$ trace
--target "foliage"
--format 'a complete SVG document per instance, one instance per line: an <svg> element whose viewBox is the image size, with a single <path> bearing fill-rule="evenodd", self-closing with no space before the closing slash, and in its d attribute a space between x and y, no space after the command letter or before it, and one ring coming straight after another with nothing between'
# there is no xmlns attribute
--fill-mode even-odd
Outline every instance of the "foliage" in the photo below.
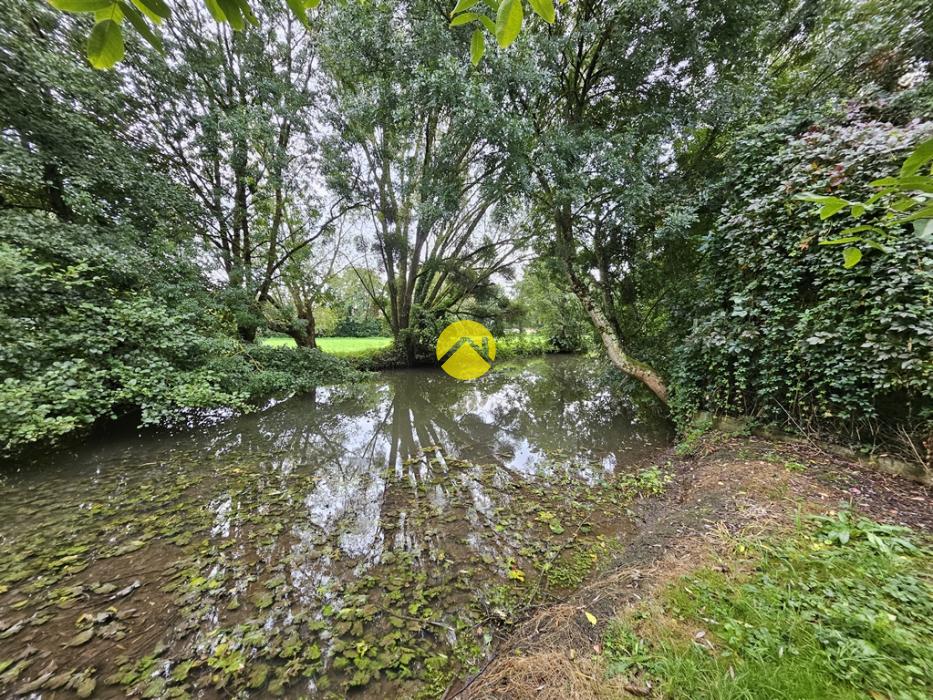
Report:
<svg viewBox="0 0 933 700"><path fill-rule="evenodd" d="M451 12L451 27L463 26L469 24L479 25L471 34L470 49L471 63L477 67L485 53L485 37L484 28L495 39L500 48L508 48L520 34L524 18L524 5L526 0L487 0L483 3L486 7L479 7L481 0L459 0ZM554 0L527 0L530 9L548 24L553 25L556 17L556 11ZM485 13L488 8L492 12L493 18ZM568 0L559 0L561 5Z"/></svg>
<svg viewBox="0 0 933 700"><path fill-rule="evenodd" d="M276 393L306 390L312 386L353 378L346 364L316 352L250 348L224 336L223 309L211 306L195 271L179 260L152 254L134 245L133 230L118 233L75 224L63 224L35 214L6 213L0 217L0 324L7 339L0 353L0 443L6 451L36 442L50 442L100 420L138 411L144 425L169 420L190 409L226 407L248 410L248 402ZM172 285L153 273L188 276L185 286Z"/></svg>
<svg viewBox="0 0 933 700"><path fill-rule="evenodd" d="M654 679L665 697L764 697L775 698L880 696L906 698L926 697L933 678L933 591L928 574L932 553L919 547L914 533L904 528L883 525L844 513L809 524L791 537L736 545L736 554L747 573L706 569L669 586L663 611L648 610L610 626L603 644L610 670L618 674L643 673ZM683 628L702 630L684 636Z"/></svg>
<svg viewBox="0 0 933 700"><path fill-rule="evenodd" d="M521 256L522 232L514 224L497 183L510 157L492 147L486 134L495 124L498 109L495 91L500 84L464 75L446 26L436 15L434 6L422 0L408 0L389 5L359 6L351 4L332 10L320 39L323 64L331 82L328 122L332 132L323 145L323 172L336 195L359 203L362 213L358 248L367 259L366 270L379 270L379 277L360 275L360 281L385 319L410 365L421 357L431 357L438 332L470 307L494 302L499 290L493 276L510 277Z"/></svg>
<svg viewBox="0 0 933 700"><path fill-rule="evenodd" d="M0 318L4 342L0 348L0 445L4 451L53 440L108 418L135 413L144 424L169 420L189 409L226 408L243 409L266 393L305 389L315 382L353 376L345 364L316 354L249 351L230 337L235 318L192 262L196 257L195 232L200 210L187 191L173 182L156 155L127 143L124 124L137 118L138 102L126 99L113 75L93 72L60 48L74 46L72 24L52 13L34 14L20 4L3 0L4 21L0 36L11 57L0 70L0 113L4 127L0 144Z"/></svg>
<svg viewBox="0 0 933 700"><path fill-rule="evenodd" d="M496 338L496 362L516 358L538 356L558 351L549 339L540 333L510 333Z"/></svg>
<svg viewBox="0 0 933 700"><path fill-rule="evenodd" d="M933 272L930 268L933 237L921 227L905 232L891 226L888 214L879 208L862 212L865 225L882 226L897 240L887 254L874 253L849 270L837 264L832 248L817 244L840 239L844 226L831 217L815 221L808 206L794 203L795 193L812 192L856 203L870 191L870 183L889 174L916 144L929 136L931 124L915 120L899 126L872 117L870 110L884 109L884 103L821 117L816 123L793 116L749 129L730 153L734 172L724 183L733 194L703 244L705 256L695 326L681 346L675 369L675 413L684 421L698 408L757 416L799 427L803 424L870 441L879 429L899 426L922 433L933 416L928 398L933 390L933 320L929 306Z"/></svg>
<svg viewBox="0 0 933 700"><path fill-rule="evenodd" d="M933 175L923 171L933 172L933 137L920 144L904 162L898 175L881 178L869 183L877 191L864 202L851 202L832 195L817 195L813 194L797 195L800 200L820 203L819 219L826 219L850 209L850 216L857 220L879 209L883 214L872 224L860 224L841 230L839 238L818 241L820 245L844 245L843 254L844 266L848 269L859 263L863 256L861 245L886 253L889 245L896 245L896 241L903 228L912 228L915 235L922 237L933 233Z"/></svg>
<svg viewBox="0 0 933 700"><path fill-rule="evenodd" d="M517 295L526 311L523 321L540 334L547 338L549 343L557 350L563 352L581 351L591 345L592 329L578 298L567 287L566 281L561 271L544 259L539 259L526 268L524 277L518 286Z"/></svg>
<svg viewBox="0 0 933 700"><path fill-rule="evenodd" d="M695 455L701 447L703 438L707 435L712 428L714 423L711 416L701 414L692 421L689 426L684 432L683 438L675 447L675 455L682 457L686 457Z"/></svg>
<svg viewBox="0 0 933 700"><path fill-rule="evenodd" d="M384 318L365 289L376 286L376 275L372 271L357 268L345 270L328 278L326 284L326 307L335 315L335 324L331 332L325 335L362 338L388 335L390 331ZM366 280L365 286L360 277Z"/></svg>
<svg viewBox="0 0 933 700"><path fill-rule="evenodd" d="M156 28L174 16L169 4L162 0L48 0L51 5L60 11L94 15L95 23L88 39L87 54L90 63L97 69L111 68L125 58L123 23L125 19L138 36L160 53L163 49L163 41ZM553 0L484 0L495 16L495 22L484 14L466 11L478 4L479 0L460 0L451 13L451 27L477 21L496 38L501 48L508 48L520 33L524 14L523 5L526 1L534 13L551 25L555 19L555 9ZM232 30L237 31L260 26L261 22L255 10L262 0L203 0L205 7L216 22L229 25ZM309 11L316 10L322 0L285 0L285 4L299 23L310 28ZM471 57L474 66L478 64L485 51L485 41L482 29L477 29L471 37ZM560 0L561 5L568 0Z"/></svg>
<svg viewBox="0 0 933 700"><path fill-rule="evenodd" d="M183 182L200 209L200 231L206 260L224 281L225 301L235 312L241 338L251 342L268 317L280 322L280 330L306 332L312 338L299 344L313 346L313 308L321 281L303 273L325 266L321 246L335 238L334 225L347 203L318 196L313 183L317 173L314 154L317 132L315 94L310 85L317 58L316 44L306 30L275 1L255 5L263 27L240 33L203 36L199 30L212 19L196 4L178 5L177 14L182 22L165 37L165 57L135 54L131 60L141 68L132 74L130 90L142 103L138 119L151 148L165 154L175 180ZM310 333L302 326L310 322Z"/></svg>
<svg viewBox="0 0 933 700"><path fill-rule="evenodd" d="M664 378L636 352L639 337L661 335L667 309L658 302L667 292L660 279L683 249L688 234L697 223L705 197L693 181L693 159L702 162L746 99L744 78L757 71L766 38L774 25L767 4L743 2L682 4L648 1L631 3L568 3L553 27L529 32L530 50L516 56L509 69L518 88L509 91L507 146L518 158L510 174L532 204L532 225L541 254L557 261L616 367L648 385L663 403L668 399Z"/></svg>
<svg viewBox="0 0 933 700"><path fill-rule="evenodd" d="M172 8L163 0L49 0L49 4L58 10L79 14L93 14L95 23L87 41L87 58L95 69L109 69L123 60L125 53L123 30L125 20L138 36L160 53L164 51L163 40L156 29L164 21L173 18ZM248 24L255 28L261 24L255 10L262 4L260 0L204 0L203 4L214 21L228 25L235 31L243 31ZM308 11L316 8L322 0L285 0L286 5L297 21L305 26L309 25ZM182 26L191 19L182 13ZM183 7L182 3L175 2L177 7Z"/></svg>

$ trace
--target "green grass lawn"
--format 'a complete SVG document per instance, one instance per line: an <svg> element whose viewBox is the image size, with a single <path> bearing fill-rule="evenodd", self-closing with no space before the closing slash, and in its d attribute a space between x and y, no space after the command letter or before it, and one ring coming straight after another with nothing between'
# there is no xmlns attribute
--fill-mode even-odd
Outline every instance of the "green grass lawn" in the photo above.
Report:
<svg viewBox="0 0 933 700"><path fill-rule="evenodd" d="M933 555L916 534L906 529L881 524L843 512L802 523L796 532L773 538L735 538L725 563L693 573L667 587L657 603L645 603L611 623L602 641L610 675L652 680L660 695L666 698L733 700L759 698L771 700L889 698L927 698L933 683L933 594L930 576Z"/></svg>
<svg viewBox="0 0 933 700"><path fill-rule="evenodd" d="M317 339L317 344L322 351L336 355L353 354L381 349L390 346L393 339L386 337L323 337ZM296 343L292 338L285 336L275 336L262 339L262 344L277 347L295 347Z"/></svg>

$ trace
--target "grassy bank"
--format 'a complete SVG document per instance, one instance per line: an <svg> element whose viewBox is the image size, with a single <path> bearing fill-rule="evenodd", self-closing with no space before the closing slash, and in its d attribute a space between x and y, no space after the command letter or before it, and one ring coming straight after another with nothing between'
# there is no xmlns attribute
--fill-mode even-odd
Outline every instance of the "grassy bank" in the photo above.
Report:
<svg viewBox="0 0 933 700"><path fill-rule="evenodd" d="M385 337L323 337L317 339L318 347L324 352L335 355L352 355L380 350L389 347L392 343L392 339ZM296 347L295 339L285 336L273 336L262 339L262 344L273 347Z"/></svg>
<svg viewBox="0 0 933 700"><path fill-rule="evenodd" d="M602 660L607 680L622 679L629 690L652 690L664 698L926 698L933 689L933 589L931 585L931 556L910 530L886 525L842 511L830 516L803 519L795 528L779 535L723 536L713 561L662 588L652 601L632 607L611 622L602 638Z"/></svg>
<svg viewBox="0 0 933 700"><path fill-rule="evenodd" d="M357 362L367 369L377 369L399 365L402 359L392 356L390 351L393 341L388 337L322 337L317 339L318 346L323 352ZM497 345L496 359L501 361L522 357L537 356L557 352L544 335L530 334L511 334L497 338ZM263 346L295 348L296 344L292 338L285 336L272 336L261 340Z"/></svg>
<svg viewBox="0 0 933 700"><path fill-rule="evenodd" d="M640 530L615 565L566 600L544 607L508 633L496 654L460 695L469 698L572 700L646 697L695 699L928 698L933 690L933 513L930 490L918 484L863 469L803 443L775 443L755 438L728 438L716 433L698 441L691 457L670 456L676 479L663 501L643 505Z"/></svg>

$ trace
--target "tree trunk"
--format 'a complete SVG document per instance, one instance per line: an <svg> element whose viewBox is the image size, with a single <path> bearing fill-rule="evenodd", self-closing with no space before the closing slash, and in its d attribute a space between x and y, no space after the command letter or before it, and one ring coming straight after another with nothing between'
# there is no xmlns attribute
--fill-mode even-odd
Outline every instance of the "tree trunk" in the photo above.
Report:
<svg viewBox="0 0 933 700"><path fill-rule="evenodd" d="M258 328L256 324L252 322L248 324L238 324L238 334L242 340L248 343L254 343L256 338Z"/></svg>
<svg viewBox="0 0 933 700"><path fill-rule="evenodd" d="M574 269L571 257L572 245L572 232L568 212L564 211L558 217L556 223L560 256L572 289L582 304L597 331L613 365L626 374L644 383L657 397L663 404L668 405L668 390L660 376L650 366L631 357L623 349L620 339L613 329L613 325L592 298L586 285Z"/></svg>
<svg viewBox="0 0 933 700"><path fill-rule="evenodd" d="M299 309L299 319L300 323L297 328L293 326L286 329L286 333L295 341L298 347L313 348L317 348L316 337L316 325L312 310Z"/></svg>

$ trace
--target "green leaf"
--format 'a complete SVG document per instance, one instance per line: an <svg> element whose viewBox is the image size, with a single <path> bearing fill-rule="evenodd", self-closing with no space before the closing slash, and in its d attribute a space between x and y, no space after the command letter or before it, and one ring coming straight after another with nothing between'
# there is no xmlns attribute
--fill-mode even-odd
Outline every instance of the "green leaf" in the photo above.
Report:
<svg viewBox="0 0 933 700"><path fill-rule="evenodd" d="M864 239L864 244L872 248L880 251L886 254L892 252L889 248L876 241L872 239Z"/></svg>
<svg viewBox="0 0 933 700"><path fill-rule="evenodd" d="M478 20L479 15L472 13L465 13L454 17L449 26L452 27L460 26L469 23L473 21Z"/></svg>
<svg viewBox="0 0 933 700"><path fill-rule="evenodd" d="M125 52L123 37L119 24L112 20L108 19L95 24L88 41L87 50L89 61L95 69L109 69L124 58Z"/></svg>
<svg viewBox="0 0 933 700"><path fill-rule="evenodd" d="M485 52L485 40L483 31L480 29L475 29L471 38L471 61L473 66L476 67L482 59Z"/></svg>
<svg viewBox="0 0 933 700"><path fill-rule="evenodd" d="M305 0L305 8L308 10L312 10L317 8L320 4L320 0Z"/></svg>
<svg viewBox="0 0 933 700"><path fill-rule="evenodd" d="M491 18L483 14L478 15L479 20L490 33L495 37L496 31L496 26Z"/></svg>
<svg viewBox="0 0 933 700"><path fill-rule="evenodd" d="M896 220L894 223L899 225L913 221L933 218L933 206L927 206L910 215Z"/></svg>
<svg viewBox="0 0 933 700"><path fill-rule="evenodd" d="M800 201L804 201L818 203L822 203L834 200L838 200L839 198L827 195L818 195L810 193L805 193L800 195L797 195L793 198Z"/></svg>
<svg viewBox="0 0 933 700"><path fill-rule="evenodd" d="M224 16L231 26L236 31L242 31L245 27L245 22L239 6L236 0L215 0L222 11Z"/></svg>
<svg viewBox="0 0 933 700"><path fill-rule="evenodd" d="M529 0L529 3L536 14L537 14L549 24L553 24L556 18L556 14L553 0Z"/></svg>
<svg viewBox="0 0 933 700"><path fill-rule="evenodd" d="M860 232L871 231L883 235L887 232L877 226L869 225L858 225L860 226L851 227L840 231L840 234L846 236L856 233L862 233Z"/></svg>
<svg viewBox="0 0 933 700"><path fill-rule="evenodd" d="M165 0L139 0L139 3L143 5L153 14L162 19L169 19L171 16L171 11L164 1Z"/></svg>
<svg viewBox="0 0 933 700"><path fill-rule="evenodd" d="M479 2L479 0L459 0L459 1L451 13L452 17L457 14L465 11L471 8Z"/></svg>
<svg viewBox="0 0 933 700"><path fill-rule="evenodd" d="M254 26L258 26L259 22L249 5L248 0L235 0L242 16L246 22Z"/></svg>
<svg viewBox="0 0 933 700"><path fill-rule="evenodd" d="M106 8L98 11L95 14L95 22L98 23L108 20L112 20L118 24L122 24L124 18L124 14L122 10L116 2L115 2Z"/></svg>
<svg viewBox="0 0 933 700"><path fill-rule="evenodd" d="M905 197L896 201L889 206L890 209L899 212L903 212L908 210L921 203L921 200L910 197Z"/></svg>
<svg viewBox="0 0 933 700"><path fill-rule="evenodd" d="M132 26L143 38L148 43L160 53L162 53L164 48L161 39L151 30L141 12L131 5L125 2L121 2L121 7L124 14Z"/></svg>
<svg viewBox="0 0 933 700"><path fill-rule="evenodd" d="M498 8L495 27L495 35L498 43L501 48L506 48L511 45L520 33L523 19L523 11L522 0L502 0Z"/></svg>
<svg viewBox="0 0 933 700"><path fill-rule="evenodd" d="M922 166L933 160L933 137L921 143L905 161L903 164L900 172L901 176L913 176L919 171Z"/></svg>
<svg viewBox="0 0 933 700"><path fill-rule="evenodd" d="M824 203L819 212L819 216L822 221L836 214L849 205L848 201L833 197Z"/></svg>
<svg viewBox="0 0 933 700"><path fill-rule="evenodd" d="M303 25L307 27L310 24L307 16L307 12L304 0L286 0L287 5L295 16L301 23Z"/></svg>
<svg viewBox="0 0 933 700"><path fill-rule="evenodd" d="M106 8L113 4L113 0L49 0L50 4L55 8L62 11L76 13L86 13L95 12Z"/></svg>
<svg viewBox="0 0 933 700"><path fill-rule="evenodd" d="M933 177L927 176L913 175L915 176L888 177L873 181L869 184L874 187L891 187L895 189L909 191L920 191L928 193L933 193Z"/></svg>
<svg viewBox="0 0 933 700"><path fill-rule="evenodd" d="M205 0L205 4L215 21L223 23L227 21L226 16L218 1L219 0Z"/></svg>
<svg viewBox="0 0 933 700"><path fill-rule="evenodd" d="M147 18L152 22L158 26L165 19L151 9L141 0L131 0L133 5Z"/></svg>
<svg viewBox="0 0 933 700"><path fill-rule="evenodd" d="M598 621L595 615L594 615L588 611L584 611L585 616L589 623L594 626L596 625Z"/></svg>
<svg viewBox="0 0 933 700"><path fill-rule="evenodd" d="M857 248L850 247L843 250L844 267L847 269L854 267L862 258L862 252Z"/></svg>
<svg viewBox="0 0 933 700"><path fill-rule="evenodd" d="M850 237L845 237L827 240L819 242L819 245L832 245L849 244L858 242L862 240L862 237L856 236L848 236Z"/></svg>

